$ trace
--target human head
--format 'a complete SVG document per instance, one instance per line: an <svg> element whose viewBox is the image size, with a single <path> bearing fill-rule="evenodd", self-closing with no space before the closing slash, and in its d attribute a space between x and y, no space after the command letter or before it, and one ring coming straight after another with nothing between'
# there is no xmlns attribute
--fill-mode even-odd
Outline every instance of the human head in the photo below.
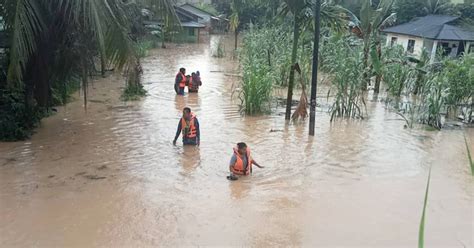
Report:
<svg viewBox="0 0 474 248"><path fill-rule="evenodd" d="M246 143L242 142L238 143L237 142L237 146L239 154L243 155L247 153L247 147Z"/></svg>
<svg viewBox="0 0 474 248"><path fill-rule="evenodd" d="M199 76L200 76L200 72L198 71L196 71L196 75Z"/></svg>
<svg viewBox="0 0 474 248"><path fill-rule="evenodd" d="M189 107L185 107L184 109L183 107L183 116L185 119L189 119L191 115L191 109Z"/></svg>
<svg viewBox="0 0 474 248"><path fill-rule="evenodd" d="M185 74L186 70L185 68L180 68L179 71L184 74Z"/></svg>

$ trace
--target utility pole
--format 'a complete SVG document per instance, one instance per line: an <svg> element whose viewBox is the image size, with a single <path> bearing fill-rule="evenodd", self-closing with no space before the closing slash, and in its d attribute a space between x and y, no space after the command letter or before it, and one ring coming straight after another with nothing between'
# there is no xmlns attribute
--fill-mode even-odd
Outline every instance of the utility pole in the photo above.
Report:
<svg viewBox="0 0 474 248"><path fill-rule="evenodd" d="M315 132L315 120L316 102L317 86L318 64L319 45L320 33L320 14L321 0L315 0L315 6L314 15L315 21L314 42L313 53L312 76L311 84L310 107L310 116L309 131L309 135L314 136Z"/></svg>

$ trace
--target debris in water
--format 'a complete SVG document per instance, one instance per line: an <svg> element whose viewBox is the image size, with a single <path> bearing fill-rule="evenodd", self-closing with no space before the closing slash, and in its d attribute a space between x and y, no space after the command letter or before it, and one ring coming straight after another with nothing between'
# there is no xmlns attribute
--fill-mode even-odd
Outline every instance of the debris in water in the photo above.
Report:
<svg viewBox="0 0 474 248"><path fill-rule="evenodd" d="M109 168L105 165L103 165L97 168L99 170L103 170Z"/></svg>
<svg viewBox="0 0 474 248"><path fill-rule="evenodd" d="M52 178L56 176L54 175L49 175L48 178Z"/></svg>
<svg viewBox="0 0 474 248"><path fill-rule="evenodd" d="M105 179L107 177L102 176L92 175L85 175L84 177L88 179L95 180Z"/></svg>

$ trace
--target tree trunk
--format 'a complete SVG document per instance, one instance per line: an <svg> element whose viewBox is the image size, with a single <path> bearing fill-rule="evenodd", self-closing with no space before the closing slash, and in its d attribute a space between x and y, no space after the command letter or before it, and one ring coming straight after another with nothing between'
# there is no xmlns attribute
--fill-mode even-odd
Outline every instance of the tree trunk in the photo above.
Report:
<svg viewBox="0 0 474 248"><path fill-rule="evenodd" d="M367 86L370 82L369 65L370 43L370 34L368 33L366 34L364 34L364 41L363 68L364 72L363 73L363 78L361 84L361 89L365 91L367 90Z"/></svg>
<svg viewBox="0 0 474 248"><path fill-rule="evenodd" d="M87 64L87 60L84 56L86 55L84 53L83 55L81 68L82 70L82 83L84 99L84 107L87 112L87 94L88 76Z"/></svg>
<svg viewBox="0 0 474 248"><path fill-rule="evenodd" d="M380 69L379 67L379 71L377 73L375 81L374 92L378 94L380 90L380 85L382 77L381 67ZM378 40L376 47L377 51L377 55L380 62L381 64L382 54L381 45L379 41Z"/></svg>
<svg viewBox="0 0 474 248"><path fill-rule="evenodd" d="M104 79L105 78L106 66L105 55L103 54L100 55L101 65L101 75Z"/></svg>
<svg viewBox="0 0 474 248"><path fill-rule="evenodd" d="M321 4L320 0L316 0L315 17L315 28L313 50L312 78L311 82L310 109L309 135L314 136L315 132L315 117L316 103L317 87L318 65L319 46L320 28L320 8Z"/></svg>
<svg viewBox="0 0 474 248"><path fill-rule="evenodd" d="M285 117L286 120L290 120L291 116L291 109L293 92L294 82L295 73L294 70L294 66L296 63L297 54L297 50L299 35L299 22L297 17L295 15L294 22L294 28L293 45L291 63L290 73L289 78L288 92L287 99L287 103Z"/></svg>
<svg viewBox="0 0 474 248"><path fill-rule="evenodd" d="M235 37L234 44L234 50L236 51L238 47L238 33L237 28L234 32L234 37L235 35L234 39Z"/></svg>

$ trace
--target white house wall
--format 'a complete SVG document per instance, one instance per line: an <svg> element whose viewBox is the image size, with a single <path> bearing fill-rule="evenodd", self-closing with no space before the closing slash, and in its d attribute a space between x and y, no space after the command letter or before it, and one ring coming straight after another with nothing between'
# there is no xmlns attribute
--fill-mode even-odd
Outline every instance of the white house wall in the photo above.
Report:
<svg viewBox="0 0 474 248"><path fill-rule="evenodd" d="M413 55L418 56L421 54L424 44L424 40L423 38L410 36L398 34L394 34L390 33L391 34L387 34L387 45L390 45L393 36L397 38L397 42L394 44L401 45L404 49L406 52L408 45L408 41L411 40L415 40L415 44L413 52Z"/></svg>

